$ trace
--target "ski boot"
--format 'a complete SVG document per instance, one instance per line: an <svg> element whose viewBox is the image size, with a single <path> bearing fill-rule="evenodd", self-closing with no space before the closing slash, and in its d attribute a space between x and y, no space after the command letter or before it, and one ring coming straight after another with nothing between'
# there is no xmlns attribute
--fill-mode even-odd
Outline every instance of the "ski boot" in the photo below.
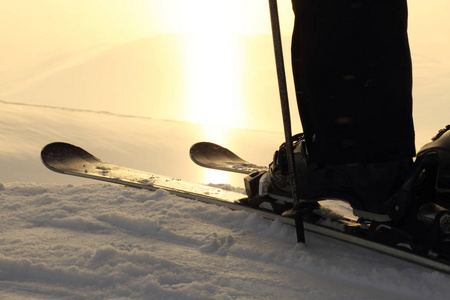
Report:
<svg viewBox="0 0 450 300"><path fill-rule="evenodd" d="M252 173L244 178L245 186L248 199L242 200L243 204L255 207L265 208L276 212L280 214L293 208L294 201L293 201L287 161L286 146L284 142L275 153L272 161L269 166L269 170ZM295 166L296 170L306 170L307 157L303 134L298 134L293 137L293 143ZM321 207L318 203L318 198L313 195L307 195L304 192L300 201L300 209L304 215L308 214ZM299 172L300 175L305 172Z"/></svg>
<svg viewBox="0 0 450 300"><path fill-rule="evenodd" d="M384 202L400 187L409 171L412 161L409 159L368 164L357 163L337 165L325 165L310 161L303 134L297 134L293 139L295 167L298 178L298 194L300 198L300 206L297 210L308 212L321 207L317 202L326 199L342 200L349 203L352 207L356 216L369 220L384 222L390 221ZM276 153L268 171L252 174L245 179L247 194L253 204L259 205L268 201L274 210L292 207L293 203L290 180L288 173L285 145L283 143Z"/></svg>
<svg viewBox="0 0 450 300"><path fill-rule="evenodd" d="M321 165L309 161L302 133L294 137L294 154L297 174L300 178L299 192L302 214L309 215L320 210L319 201L325 199L337 199L346 201L352 206L354 215L359 217L359 223L364 232L359 232L370 239L394 246L402 245L412 251L424 254L433 252L442 257L450 257L450 126L446 126L432 141L421 148L413 165L410 159L367 164ZM246 204L270 209L280 213L293 207L293 203L288 173L285 146L281 145L267 171L252 174L245 179L248 198Z"/></svg>

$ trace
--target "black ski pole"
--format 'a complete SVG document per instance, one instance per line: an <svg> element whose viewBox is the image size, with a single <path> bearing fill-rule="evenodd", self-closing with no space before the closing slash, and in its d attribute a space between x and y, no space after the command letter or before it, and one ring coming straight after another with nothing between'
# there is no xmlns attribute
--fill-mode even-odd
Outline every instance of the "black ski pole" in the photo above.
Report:
<svg viewBox="0 0 450 300"><path fill-rule="evenodd" d="M305 243L305 237L303 223L303 219L300 213L296 213L300 203L297 190L298 184L298 176L296 176L291 126L290 112L289 105L286 79L284 61L283 57L281 36L277 2L276 0L269 0L269 4L271 19L272 33L274 48L277 71L278 82L280 95L282 114L286 145L288 168L291 181L292 191L292 195L294 202L293 215L295 219L295 223L298 243L299 242Z"/></svg>

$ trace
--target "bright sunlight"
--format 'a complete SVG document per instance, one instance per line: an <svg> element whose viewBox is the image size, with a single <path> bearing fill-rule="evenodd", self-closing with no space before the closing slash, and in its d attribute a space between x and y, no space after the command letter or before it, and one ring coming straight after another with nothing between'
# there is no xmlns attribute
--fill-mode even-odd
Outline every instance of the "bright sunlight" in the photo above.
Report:
<svg viewBox="0 0 450 300"><path fill-rule="evenodd" d="M206 14L196 13L197 6L186 5L186 16L196 15L196 19L191 17L187 22L188 26L185 41L185 56L183 60L186 65L184 66L187 90L185 94L185 118L191 122L205 124L204 140L213 141L223 145L227 144L226 127L244 127L243 106L242 80L243 56L240 50L240 38L234 34L239 28L239 22L233 22L232 6L226 4L221 7L220 13ZM224 172L209 170L205 173L205 181L213 183L226 182L228 174ZM209 0L201 1L204 11L208 11L212 8ZM214 127L212 131L210 125Z"/></svg>
<svg viewBox="0 0 450 300"><path fill-rule="evenodd" d="M186 23L185 54L185 74L187 82L186 101L186 119L192 122L213 125L218 125L228 127L240 127L245 125L241 116L243 103L241 81L243 63L240 48L240 40L236 33L242 25L239 21L243 18L236 18L235 6L228 2L224 2L220 5L208 0L198 0L184 5L185 10L180 22Z"/></svg>

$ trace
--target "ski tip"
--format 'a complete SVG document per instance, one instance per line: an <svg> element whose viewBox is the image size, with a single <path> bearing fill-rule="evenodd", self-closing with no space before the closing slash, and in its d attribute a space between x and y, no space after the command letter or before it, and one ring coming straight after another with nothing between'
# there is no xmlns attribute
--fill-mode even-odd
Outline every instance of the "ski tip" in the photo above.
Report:
<svg viewBox="0 0 450 300"><path fill-rule="evenodd" d="M224 149L229 151L229 150L217 144L209 142L197 142L190 147L190 154L194 156L199 153L214 153L218 151L223 151Z"/></svg>
<svg viewBox="0 0 450 300"><path fill-rule="evenodd" d="M245 162L244 160L228 149L219 145L209 142L200 142L191 146L190 151L190 157L196 162L206 158L210 160L215 160L226 159L230 161L236 161Z"/></svg>
<svg viewBox="0 0 450 300"><path fill-rule="evenodd" d="M47 145L42 148L41 153L41 159L44 165L48 168L54 171L58 171L59 170L58 166L62 163L68 160L76 158L80 158L86 160L101 161L94 156L83 149L74 145L68 143L62 142L55 142Z"/></svg>
<svg viewBox="0 0 450 300"><path fill-rule="evenodd" d="M250 164L228 149L216 144L208 142L200 142L191 146L189 154L192 161L198 165L203 167L222 170L229 171L235 171L231 169L230 170L229 165L244 164Z"/></svg>

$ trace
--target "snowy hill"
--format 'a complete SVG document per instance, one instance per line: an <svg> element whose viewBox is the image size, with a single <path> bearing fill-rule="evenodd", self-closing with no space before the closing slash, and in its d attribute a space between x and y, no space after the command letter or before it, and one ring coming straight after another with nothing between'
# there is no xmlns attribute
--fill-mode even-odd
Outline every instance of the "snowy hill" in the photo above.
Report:
<svg viewBox="0 0 450 300"><path fill-rule="evenodd" d="M191 143L206 139L221 143L259 164L266 164L282 139L279 133L213 128L216 137L211 137L205 127L188 123L122 116L100 112L22 105L0 102L0 233L0 298L5 299L107 299L345 299L444 299L448 297L450 276L366 250L312 234L307 234L307 246L296 244L294 229L279 222L272 222L255 215L230 210L179 198L162 191L152 192L93 182L52 173L40 164L39 151L47 142L64 141L80 145L106 161L198 182L205 182L214 177L190 162L187 153ZM234 186L239 187L242 177L231 179Z"/></svg>

